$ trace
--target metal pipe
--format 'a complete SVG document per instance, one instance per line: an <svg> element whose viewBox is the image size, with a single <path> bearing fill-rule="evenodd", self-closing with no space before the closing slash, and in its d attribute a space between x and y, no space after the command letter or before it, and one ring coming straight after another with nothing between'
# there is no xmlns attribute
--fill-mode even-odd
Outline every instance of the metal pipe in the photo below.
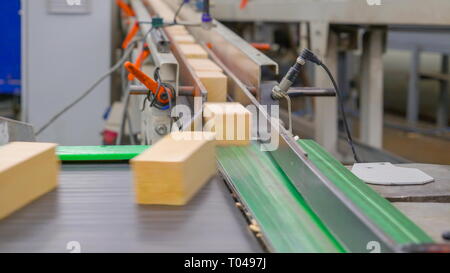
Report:
<svg viewBox="0 0 450 273"><path fill-rule="evenodd" d="M144 86L133 85L130 89L130 94L133 95L147 95L148 93L148 88L147 88ZM194 94L195 88L192 86L179 86L178 95L181 96L194 96Z"/></svg>
<svg viewBox="0 0 450 273"><path fill-rule="evenodd" d="M290 88L287 93L289 97L310 97L314 96L329 97L335 97L336 93L334 89L330 88L308 88L302 87L300 88L296 87L294 88Z"/></svg>

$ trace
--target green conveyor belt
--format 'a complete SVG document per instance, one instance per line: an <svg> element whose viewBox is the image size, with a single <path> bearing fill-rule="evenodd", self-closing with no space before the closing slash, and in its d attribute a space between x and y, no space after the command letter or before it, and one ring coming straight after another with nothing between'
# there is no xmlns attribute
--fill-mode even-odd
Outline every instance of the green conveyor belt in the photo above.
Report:
<svg viewBox="0 0 450 273"><path fill-rule="evenodd" d="M314 165L348 197L363 213L397 244L427 243L432 242L431 238L415 224L405 216L388 201L382 197L357 177L313 140L300 140L299 142L308 154L308 157Z"/></svg>
<svg viewBox="0 0 450 273"><path fill-rule="evenodd" d="M122 146L61 146L57 147L57 153L61 161L122 161L131 159L139 154L148 148L150 146L140 145L126 145Z"/></svg>
<svg viewBox="0 0 450 273"><path fill-rule="evenodd" d="M231 180L238 194L259 224L264 234L275 252L344 252L344 250L305 202L305 201L292 185L288 179L273 161L267 153L260 151L257 144L245 147L234 147L218 148L218 161Z"/></svg>

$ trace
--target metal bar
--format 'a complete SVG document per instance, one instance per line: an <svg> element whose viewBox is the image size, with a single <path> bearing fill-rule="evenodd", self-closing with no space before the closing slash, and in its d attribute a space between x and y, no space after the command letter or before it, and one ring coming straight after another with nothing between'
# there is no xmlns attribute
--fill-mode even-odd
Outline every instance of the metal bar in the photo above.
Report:
<svg viewBox="0 0 450 273"><path fill-rule="evenodd" d="M219 22L214 19L213 24L216 26L208 30L198 27L188 27L191 33L197 40L208 44L219 59L238 76L239 80L248 86L254 87L256 91L256 98L260 100L259 88L263 79L263 74L267 73L272 75L278 74L278 64L263 54L233 32ZM198 21L202 15L189 7L184 7L180 14L180 18L186 21ZM237 101L246 104L250 103L247 98L240 93L236 85L231 85L229 89L232 97ZM169 0L165 2L173 9L179 6L177 0Z"/></svg>
<svg viewBox="0 0 450 273"><path fill-rule="evenodd" d="M362 75L361 86L361 122L360 131L361 141L366 144L378 148L382 148L383 132L383 62L382 55L383 57L384 30L380 29L370 29L364 34L361 70Z"/></svg>
<svg viewBox="0 0 450 273"><path fill-rule="evenodd" d="M295 88L290 88L287 93L290 97L301 97L322 96L332 97L336 96L336 94L335 90L331 88L319 89L321 88L307 88L303 87L299 88L293 87Z"/></svg>
<svg viewBox="0 0 450 273"><path fill-rule="evenodd" d="M177 63L179 66L179 76L182 81L181 83L185 86L194 86L193 97L185 102L190 103L194 113L194 116L198 117L198 113L202 113L202 106L203 102L207 100L207 91L206 89L192 68L187 64L187 59L184 55L180 53L179 45L173 41L173 35L164 30L166 36L168 37L171 42L171 50L174 57L178 62ZM135 0L134 1L139 1L141 4L141 8L144 7L145 8L145 12L150 18L150 14L157 13L157 4L155 1ZM196 122L199 118L192 120L194 126L193 130L201 130L200 126L202 122ZM182 91L177 89L177 95L183 95ZM195 97L200 98L200 100L196 100ZM191 127L189 124L189 128Z"/></svg>
<svg viewBox="0 0 450 273"><path fill-rule="evenodd" d="M418 76L420 65L420 48L416 48L412 51L411 60L411 66L409 78L409 82L407 102L407 120L410 125L415 125L417 122L419 114L419 74Z"/></svg>
<svg viewBox="0 0 450 273"><path fill-rule="evenodd" d="M314 110L315 138L319 144L323 146L334 155L338 154L337 144L338 134L338 107L336 98L330 97L319 97L314 99ZM331 30L326 34L324 30L320 37L315 37L318 43L322 44L324 48L317 52L322 52L321 56L335 78L337 74L338 49L337 47L338 41L338 37L337 33ZM315 85L324 86L331 86L331 81L320 66L315 66ZM323 25L320 27L329 27ZM311 26L315 28L313 23Z"/></svg>
<svg viewBox="0 0 450 273"><path fill-rule="evenodd" d="M440 80L440 87L438 104L437 115L437 128L444 128L448 127L449 101L449 85L450 87L449 80L450 78L449 71L449 55L443 54L441 62L441 73L448 76L449 79L445 80Z"/></svg>
<svg viewBox="0 0 450 273"><path fill-rule="evenodd" d="M336 187L343 194L365 215L370 217L370 221L377 226L379 230L389 237L389 241L395 244L393 250L400 251L402 245L411 244L429 243L433 240L410 220L385 199L354 175L350 171L315 142L311 140L300 140L299 142L308 153L310 161L320 170L321 174L327 177ZM349 231L353 232L355 237L358 236L358 229L349 222L345 223L340 224L353 226ZM338 213L336 217L342 217ZM382 247L381 251L387 251Z"/></svg>
<svg viewBox="0 0 450 273"><path fill-rule="evenodd" d="M341 245L335 240L330 232L308 205L303 198L292 186L289 181L267 153L261 151L258 144L252 142L252 145L244 147L219 147L217 157L221 172L233 191L238 194L238 199L251 214L258 224L265 243L271 252L345 252Z"/></svg>
<svg viewBox="0 0 450 273"><path fill-rule="evenodd" d="M0 118L0 146L14 141L30 141L32 142L36 141L34 131L32 125L22 122L1 117Z"/></svg>
<svg viewBox="0 0 450 273"><path fill-rule="evenodd" d="M195 94L195 87L191 86L179 86L178 95L181 96L194 96ZM149 91L147 90L149 89L144 86L133 86L129 89L131 90L130 93L132 95L147 95Z"/></svg>
<svg viewBox="0 0 450 273"><path fill-rule="evenodd" d="M179 70L179 66L177 60L171 52L160 52L158 43L153 39L153 35L147 35L151 29L151 25L147 24L140 24L140 30L142 35L146 37L146 41L149 46L151 52L151 56L156 66L160 68L160 74L163 80L164 81L173 83L177 92L178 92ZM152 18L148 12L145 6L141 0L131 0L131 4L136 14L136 19L140 22L151 22Z"/></svg>

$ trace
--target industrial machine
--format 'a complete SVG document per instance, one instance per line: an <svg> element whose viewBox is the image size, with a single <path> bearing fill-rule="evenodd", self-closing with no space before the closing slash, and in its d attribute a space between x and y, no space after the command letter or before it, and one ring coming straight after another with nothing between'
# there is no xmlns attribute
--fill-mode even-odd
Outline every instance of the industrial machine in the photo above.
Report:
<svg viewBox="0 0 450 273"><path fill-rule="evenodd" d="M301 89L290 88L297 71L306 61L321 64L320 60L310 51L303 51L297 62L280 83L273 80L278 71L278 65L209 15L209 1L203 1L203 6L170 0L131 0L129 4L121 1L123 20L129 26L130 32L124 44L124 56L119 62L125 79L130 71L129 81L124 81L123 106L117 144L123 144L128 130L128 141L137 145L97 146L59 146L58 155L63 162L60 188L0 223L0 251L64 252L73 250L85 252L107 251L158 252L382 252L450 251L448 245L439 245L424 231L389 202L358 178L314 141L302 139L292 134L290 124L281 125L275 111L283 98L289 102L291 96L339 96L338 90L317 88ZM218 147L217 156L220 172L187 206L178 208L155 206L138 206L133 203L130 169L127 162L172 130L191 130L202 117L202 105L208 98L208 91L189 65L178 44L168 30L176 25L184 25L228 78L228 100L237 102L255 109L256 116L254 140L249 147ZM167 9L176 14L172 23L160 17ZM192 115L187 117L174 110L178 105L189 109ZM131 128L135 114L140 121L140 129Z"/></svg>

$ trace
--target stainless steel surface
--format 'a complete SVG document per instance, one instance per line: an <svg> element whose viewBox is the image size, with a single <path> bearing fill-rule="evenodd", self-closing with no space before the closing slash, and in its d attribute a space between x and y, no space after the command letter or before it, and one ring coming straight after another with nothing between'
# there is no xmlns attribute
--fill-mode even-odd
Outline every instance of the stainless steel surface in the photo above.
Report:
<svg viewBox="0 0 450 273"><path fill-rule="evenodd" d="M82 252L261 252L262 248L248 229L246 221L239 210L235 206L230 194L221 178L215 178L199 192L189 204L183 207L155 206L140 206L134 203L131 175L128 165L113 164L111 165L63 165L59 188L39 199L0 222L0 252L70 252L65 248L69 242L75 241L80 243Z"/></svg>
<svg viewBox="0 0 450 273"><path fill-rule="evenodd" d="M386 252L395 251L395 243L375 225L330 181L311 163L299 148L298 144L284 133L280 133L280 146L276 150L271 152L273 157L289 179L302 195L314 211L320 218L330 229L333 234L343 242L345 242L345 247L353 252L362 252L367 251L366 247L369 242L376 241L380 243L382 252Z"/></svg>
<svg viewBox="0 0 450 273"><path fill-rule="evenodd" d="M320 96L326 96L335 97L336 93L334 89L330 88L324 88L304 87L299 88L297 87L293 87L295 88L290 88L288 92L286 93L291 97Z"/></svg>
<svg viewBox="0 0 450 273"><path fill-rule="evenodd" d="M319 21L325 21L338 24L382 24L425 25L450 25L450 19L448 15L448 10L450 10L450 1L446 0L380 0L380 5L369 5L369 1L363 0L278 0L267 0L249 1L248 5L244 10L239 9L239 4L240 0L216 0L212 10L212 15L219 20L236 21L259 21L282 22ZM370 0L373 3L377 1Z"/></svg>
<svg viewBox="0 0 450 273"><path fill-rule="evenodd" d="M450 203L450 165L417 164L397 164L396 166L409 168L418 168L434 178L434 182L422 185L391 186L371 185L370 186L385 198L392 202L429 202ZM450 228L450 221L449 223L449 230Z"/></svg>
<svg viewBox="0 0 450 273"><path fill-rule="evenodd" d="M438 243L449 243L443 240L442 235L445 232L450 231L450 203L434 203L426 202L428 203L412 202L396 202L392 204L403 213L421 228L425 231Z"/></svg>
<svg viewBox="0 0 450 273"><path fill-rule="evenodd" d="M35 141L35 137L33 127L29 124L1 117L0 118L0 146L14 141L27 141L31 142Z"/></svg>
<svg viewBox="0 0 450 273"><path fill-rule="evenodd" d="M434 182L422 185L408 186L391 186L369 185L381 195L393 203L393 205L397 208L421 228L429 234L435 241L444 243L442 233L450 230L450 165L418 164L396 164L396 166L405 167L418 168L434 178Z"/></svg>

